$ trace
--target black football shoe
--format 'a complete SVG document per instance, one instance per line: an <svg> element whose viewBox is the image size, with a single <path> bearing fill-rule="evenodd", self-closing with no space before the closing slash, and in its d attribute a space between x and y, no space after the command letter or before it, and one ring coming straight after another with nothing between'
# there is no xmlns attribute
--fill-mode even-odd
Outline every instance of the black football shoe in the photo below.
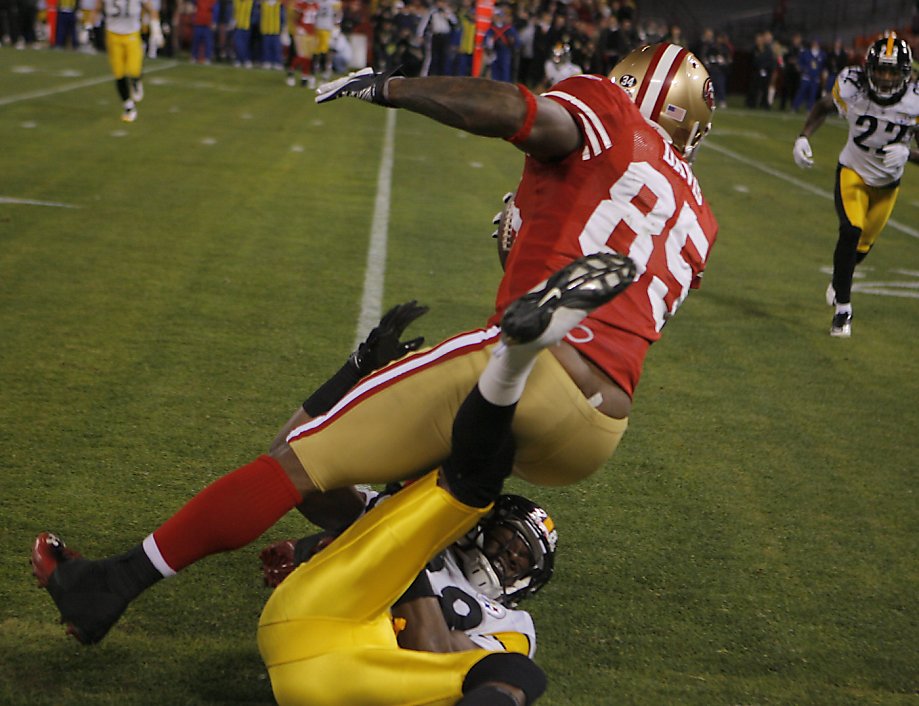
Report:
<svg viewBox="0 0 919 706"><path fill-rule="evenodd" d="M130 603L142 590L163 577L152 568L147 569L140 545L122 556L101 560L88 560L70 549L54 534L44 531L34 541L31 557L32 571L40 587L46 589L56 604L68 632L84 645L94 644L102 640L119 619ZM141 567L140 572L135 568L139 560Z"/></svg>
<svg viewBox="0 0 919 706"><path fill-rule="evenodd" d="M547 346L557 343L587 314L610 301L629 286L636 277L636 266L630 258L616 253L596 253L575 260L551 276L544 282L508 306L501 320L502 335L509 346L533 342Z"/></svg>

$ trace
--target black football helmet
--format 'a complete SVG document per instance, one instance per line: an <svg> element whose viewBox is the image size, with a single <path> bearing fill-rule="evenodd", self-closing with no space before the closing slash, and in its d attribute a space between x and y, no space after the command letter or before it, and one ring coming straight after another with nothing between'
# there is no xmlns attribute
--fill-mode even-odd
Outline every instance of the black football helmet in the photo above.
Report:
<svg viewBox="0 0 919 706"><path fill-rule="evenodd" d="M894 32L873 42L866 52L865 67L869 93L872 100L881 105L889 105L898 101L905 93L912 69L912 52L908 43L903 39L897 37Z"/></svg>
<svg viewBox="0 0 919 706"><path fill-rule="evenodd" d="M545 510L526 498L515 495L502 495L496 502L492 511L482 519L476 527L455 544L454 549L460 561L464 575L483 595L508 607L514 607L521 600L532 595L542 588L551 578L554 567L554 555L557 544L557 533L554 522ZM529 551L530 565L521 575L504 577L505 567L493 551L486 552L486 546L498 528L510 529L514 537L521 539ZM508 541L499 548L498 554L507 549Z"/></svg>

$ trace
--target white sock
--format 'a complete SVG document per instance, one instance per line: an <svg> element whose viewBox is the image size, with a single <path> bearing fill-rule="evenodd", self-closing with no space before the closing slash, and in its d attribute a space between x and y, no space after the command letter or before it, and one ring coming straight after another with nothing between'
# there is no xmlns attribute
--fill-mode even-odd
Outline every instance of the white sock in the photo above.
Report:
<svg viewBox="0 0 919 706"><path fill-rule="evenodd" d="M852 307L851 303L841 304L837 302L835 310L837 314L843 313L852 314Z"/></svg>
<svg viewBox="0 0 919 706"><path fill-rule="evenodd" d="M487 401L498 406L508 406L517 402L522 395L530 372L535 364L536 357L542 348L529 346L507 346L501 341L493 350L490 358L478 381L479 390Z"/></svg>

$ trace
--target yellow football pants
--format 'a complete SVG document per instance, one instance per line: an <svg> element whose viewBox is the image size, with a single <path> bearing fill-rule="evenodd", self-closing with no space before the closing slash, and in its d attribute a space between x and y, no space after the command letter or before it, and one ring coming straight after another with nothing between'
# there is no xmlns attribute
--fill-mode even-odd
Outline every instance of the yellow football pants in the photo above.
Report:
<svg viewBox="0 0 919 706"><path fill-rule="evenodd" d="M126 34L118 34L106 31L106 44L107 54L114 77L118 79L125 77L134 78L140 78L142 70L142 60L143 54L141 38L139 33Z"/></svg>
<svg viewBox="0 0 919 706"><path fill-rule="evenodd" d="M899 191L899 186L891 187L874 187L867 185L855 171L847 167L841 167L838 172L838 186L843 212L838 214L841 220L846 219L852 226L861 230L857 251L866 254L874 244L892 214Z"/></svg>
<svg viewBox="0 0 919 706"><path fill-rule="evenodd" d="M437 473L433 471L363 516L334 542L296 570L275 590L262 613L258 630L259 650L268 669L276 701L282 706L449 706L461 698L464 678L473 665L490 653L482 649L451 653L431 653L398 648L389 608L408 587L427 562L474 526L489 509L465 506L436 484Z"/></svg>

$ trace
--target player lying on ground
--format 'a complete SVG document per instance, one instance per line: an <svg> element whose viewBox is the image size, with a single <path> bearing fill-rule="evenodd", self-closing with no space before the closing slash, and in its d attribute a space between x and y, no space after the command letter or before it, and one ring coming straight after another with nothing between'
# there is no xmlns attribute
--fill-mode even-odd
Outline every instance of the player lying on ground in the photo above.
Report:
<svg viewBox="0 0 919 706"><path fill-rule="evenodd" d="M536 650L536 633L531 614L516 607L520 602L541 590L552 577L557 540L555 524L546 511L528 499L517 495L501 495L490 513L470 532L428 563L413 588L399 600L393 610L394 617L403 618L397 640L402 648L440 651L442 644L434 640L434 631L418 629L418 622L408 619L408 598L426 602L440 613L450 631L448 645L470 648L470 643L491 651L513 651L533 657ZM302 539L276 542L262 550L260 556L266 585L275 588L297 567L330 543L339 533L322 532ZM378 493L366 489L368 509L390 496L390 492Z"/></svg>

